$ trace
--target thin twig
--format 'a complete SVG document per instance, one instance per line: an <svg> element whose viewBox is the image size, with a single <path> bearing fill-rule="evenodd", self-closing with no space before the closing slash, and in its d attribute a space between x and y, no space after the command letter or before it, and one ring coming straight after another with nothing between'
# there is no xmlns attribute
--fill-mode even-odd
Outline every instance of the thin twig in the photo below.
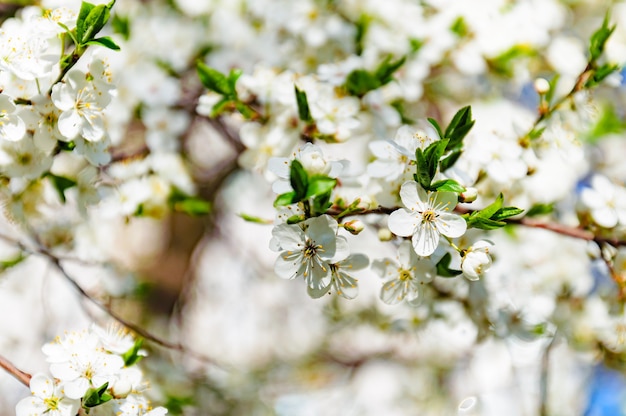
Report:
<svg viewBox="0 0 626 416"><path fill-rule="evenodd" d="M30 385L30 381L32 377L31 375L17 368L14 364L4 357L0 355L0 367L13 376L19 381L27 387L31 386Z"/></svg>

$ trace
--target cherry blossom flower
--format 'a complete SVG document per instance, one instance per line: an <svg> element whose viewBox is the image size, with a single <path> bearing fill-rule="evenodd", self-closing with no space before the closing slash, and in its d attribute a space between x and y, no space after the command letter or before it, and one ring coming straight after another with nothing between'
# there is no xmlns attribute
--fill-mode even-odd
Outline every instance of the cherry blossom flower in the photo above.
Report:
<svg viewBox="0 0 626 416"><path fill-rule="evenodd" d="M626 225L626 189L622 187L615 185L606 177L599 175L594 175L590 181L591 187L584 187L580 196L582 204L589 209L590 214L594 222L602 227L611 228L619 224Z"/></svg>
<svg viewBox="0 0 626 416"><path fill-rule="evenodd" d="M16 416L76 416L80 405L80 401L76 399L72 399L65 396L61 385L57 384L52 378L42 373L37 373L30 379L30 387L32 395L21 400L16 407Z"/></svg>
<svg viewBox="0 0 626 416"><path fill-rule="evenodd" d="M270 248L281 252L275 263L275 271L278 276L287 279L293 279L300 276L307 282L307 286L315 293L327 291L331 283L332 269L330 265L332 261L336 263L347 258L349 254L349 248L347 240L342 236L337 236L337 222L331 217L327 215L309 219L297 225L281 224L275 227L272 231L273 238L270 243Z"/></svg>
<svg viewBox="0 0 626 416"><path fill-rule="evenodd" d="M421 256L429 256L435 251L439 243L440 234L452 238L459 237L465 233L467 225L462 217L451 212L457 204L457 194L448 192L427 192L418 184L414 181L407 181L401 186L400 195L405 208L394 211L390 216L388 222L389 229L396 235L405 237L412 236L412 242L416 253Z"/></svg>
<svg viewBox="0 0 626 416"><path fill-rule="evenodd" d="M489 268L492 262L492 259L489 253L489 248L494 245L489 241L485 240L479 240L472 245L465 253L462 259L461 268L463 274L468 280L475 281L479 279Z"/></svg>

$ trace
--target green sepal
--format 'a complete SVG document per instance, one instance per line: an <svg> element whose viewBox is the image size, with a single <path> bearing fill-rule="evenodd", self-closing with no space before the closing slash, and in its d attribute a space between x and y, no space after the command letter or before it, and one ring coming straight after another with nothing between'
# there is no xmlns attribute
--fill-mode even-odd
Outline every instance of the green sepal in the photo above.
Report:
<svg viewBox="0 0 626 416"><path fill-rule="evenodd" d="M307 188L305 198L313 197L329 193L333 190L337 183L337 180L323 175L313 175L309 179Z"/></svg>
<svg viewBox="0 0 626 416"><path fill-rule="evenodd" d="M46 175L51 181L58 194L60 199L64 204L66 201L65 190L70 188L76 186L77 182L75 180L68 178L64 176L55 175L51 173L47 173Z"/></svg>
<svg viewBox="0 0 626 416"><path fill-rule="evenodd" d="M87 409L92 408L107 402L111 400L113 397L112 395L106 392L108 387L109 382L105 382L104 384L99 387L95 388L89 388L85 394L82 400L82 407Z"/></svg>
<svg viewBox="0 0 626 416"><path fill-rule="evenodd" d="M554 211L554 204L535 204L529 209L525 215L526 217L530 217L548 214Z"/></svg>
<svg viewBox="0 0 626 416"><path fill-rule="evenodd" d="M338 220L344 217L360 211L362 210L359 206L360 202L361 204L361 200L362 199L358 198L357 199L353 201L350 205L343 209L343 211L335 218Z"/></svg>
<svg viewBox="0 0 626 416"><path fill-rule="evenodd" d="M593 33L590 39L589 47L590 59L591 62L595 62L602 54L604 50L606 43L608 39L616 28L616 26L609 27L609 14L607 13L603 21L602 25L597 31Z"/></svg>
<svg viewBox="0 0 626 416"><path fill-rule="evenodd" d="M298 201L295 199L295 191L291 191L278 195L273 204L274 206L275 207L286 206Z"/></svg>
<svg viewBox="0 0 626 416"><path fill-rule="evenodd" d="M196 69L200 80L204 87L219 94L229 97L233 95L233 90L229 78L217 70L207 65L200 61L197 61Z"/></svg>
<svg viewBox="0 0 626 416"><path fill-rule="evenodd" d="M314 120L311 116L307 97L306 92L301 90L295 85L294 86L296 100L298 108L298 112L300 120L308 123Z"/></svg>
<svg viewBox="0 0 626 416"><path fill-rule="evenodd" d="M429 190L433 191L442 192L453 192L459 194L466 191L464 187L454 180L452 179L444 179L446 180L441 180L431 184Z"/></svg>
<svg viewBox="0 0 626 416"><path fill-rule="evenodd" d="M86 45L99 45L107 48L113 50L118 51L121 49L110 37L106 36L98 38L85 42Z"/></svg>
<svg viewBox="0 0 626 416"><path fill-rule="evenodd" d="M451 269L449 268L451 260L451 256L450 253L446 253L437 264L436 269L437 267L437 275L443 277L450 278L455 277L462 273L460 270Z"/></svg>
<svg viewBox="0 0 626 416"><path fill-rule="evenodd" d="M124 364L126 368L133 365L140 361L143 357L139 352L143 343L143 338L139 338L135 340L135 341L133 346L121 356L124 360Z"/></svg>

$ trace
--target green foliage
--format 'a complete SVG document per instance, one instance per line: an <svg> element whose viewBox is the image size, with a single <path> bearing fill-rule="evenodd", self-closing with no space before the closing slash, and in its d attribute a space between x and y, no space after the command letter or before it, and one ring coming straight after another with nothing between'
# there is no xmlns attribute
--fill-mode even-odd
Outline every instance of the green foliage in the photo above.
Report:
<svg viewBox="0 0 626 416"><path fill-rule="evenodd" d="M620 65L606 63L597 68L591 72L591 76L587 79L584 85L584 88L592 88L598 85L607 77L620 69Z"/></svg>
<svg viewBox="0 0 626 416"><path fill-rule="evenodd" d="M495 57L487 60L487 62L490 68L495 74L510 78L513 76L513 66L515 61L520 58L533 56L537 53L529 45L519 44L513 46L506 51Z"/></svg>
<svg viewBox="0 0 626 416"><path fill-rule="evenodd" d="M589 46L590 60L591 62L595 62L601 56L604 51L605 46L607 41L611 35L614 31L616 27L615 25L609 27L609 14L607 13L600 28L594 32L590 38Z"/></svg>
<svg viewBox="0 0 626 416"><path fill-rule="evenodd" d="M188 195L176 188L174 188L171 193L168 199L168 205L175 211L185 213L192 216L201 216L209 214L213 210L210 202L198 197Z"/></svg>
<svg viewBox="0 0 626 416"><path fill-rule="evenodd" d="M450 28L451 31L459 37L464 37L469 33L469 29L465 20L462 16L459 16L452 24Z"/></svg>
<svg viewBox="0 0 626 416"><path fill-rule="evenodd" d="M78 49L90 44L98 44L114 50L119 50L119 46L117 45L108 37L94 38L103 28L109 19L111 9L116 2L113 0L107 4L96 5L86 2L82 2L76 25L75 39Z"/></svg>
<svg viewBox="0 0 626 416"><path fill-rule="evenodd" d="M626 122L623 117L616 113L615 108L612 104L606 104L601 109L598 119L591 129L585 136L588 142L594 142L600 138L608 134L618 134L623 133L626 129Z"/></svg>
<svg viewBox="0 0 626 416"><path fill-rule="evenodd" d="M554 209L554 205L552 204L535 204L526 212L525 217L530 217L548 214L552 212Z"/></svg>
<svg viewBox="0 0 626 416"><path fill-rule="evenodd" d="M137 338L134 343L132 347L122 355L123 360L124 358L125 368L133 365L140 361L144 357L139 354L141 347L143 343L143 338Z"/></svg>
<svg viewBox="0 0 626 416"><path fill-rule="evenodd" d="M463 215L467 223L468 228L477 228L485 230L491 230L503 227L508 224L503 220L522 213L524 210L514 207L503 207L503 195L499 194L495 201L484 209Z"/></svg>
<svg viewBox="0 0 626 416"><path fill-rule="evenodd" d="M298 109L299 118L303 121L309 123L313 121L311 116L307 97L306 92L302 91L298 87L294 85L295 93Z"/></svg>
<svg viewBox="0 0 626 416"><path fill-rule="evenodd" d="M49 178L57 192L62 202L65 203L66 201L65 190L70 188L76 186L77 182L75 180L62 176L52 174L48 172L45 176Z"/></svg>
<svg viewBox="0 0 626 416"><path fill-rule="evenodd" d="M471 106L466 106L459 110L455 115L449 124L444 133L441 137L449 139L449 143L445 150L451 150L460 149L462 146L462 141L469 132L476 122L472 119Z"/></svg>
<svg viewBox="0 0 626 416"><path fill-rule="evenodd" d="M443 277L455 277L462 273L460 270L450 269L451 256L450 253L446 253L442 258L437 264L436 269L437 267L437 275Z"/></svg>
<svg viewBox="0 0 626 416"><path fill-rule="evenodd" d="M82 400L82 405L86 410L88 414L89 409L105 403L111 400L113 397L111 394L107 393L108 381L99 387L95 388L89 388L85 394Z"/></svg>
<svg viewBox="0 0 626 416"><path fill-rule="evenodd" d="M121 16L117 13L113 15L111 22L112 28L115 33L120 34L127 41L130 37L130 22L129 17Z"/></svg>
<svg viewBox="0 0 626 416"><path fill-rule="evenodd" d="M393 78L393 73L401 67L406 62L406 57L403 57L395 61L392 60L392 56L387 56L379 66L372 72L362 69L358 69L351 72L347 77L344 87L349 94L359 97L363 96L368 92L376 89L390 82Z"/></svg>
<svg viewBox="0 0 626 416"><path fill-rule="evenodd" d="M238 214L244 221L260 224L271 224L274 222L257 216L255 216L244 213L240 213Z"/></svg>
<svg viewBox="0 0 626 416"><path fill-rule="evenodd" d="M355 37L355 55L361 55L363 51L363 44L371 19L368 15L362 14L356 22L354 23L356 28Z"/></svg>
<svg viewBox="0 0 626 416"><path fill-rule="evenodd" d="M315 216L323 213L332 205L330 201L332 191L337 184L337 180L324 175L309 175L302 165L298 160L292 160L290 168L290 183L294 191L292 191L279 195L274 202L274 207L284 206L300 202L304 202L308 208L312 206L313 211L306 214Z"/></svg>

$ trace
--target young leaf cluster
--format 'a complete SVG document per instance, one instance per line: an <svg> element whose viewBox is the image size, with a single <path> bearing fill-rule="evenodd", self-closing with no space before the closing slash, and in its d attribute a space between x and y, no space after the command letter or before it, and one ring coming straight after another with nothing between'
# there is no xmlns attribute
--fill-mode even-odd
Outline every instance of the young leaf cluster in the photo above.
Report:
<svg viewBox="0 0 626 416"><path fill-rule="evenodd" d="M619 69L619 65L610 63L605 63L599 66L597 62L603 53L605 48L606 43L614 31L616 27L615 25L609 27L609 14L607 13L600 28L594 32L590 38L589 45L589 52L590 56L589 61L590 77L584 82L584 88L591 88L596 86L602 82L607 77Z"/></svg>
<svg viewBox="0 0 626 416"><path fill-rule="evenodd" d="M222 99L212 108L211 117L216 117L228 110L231 111L235 109L241 113L246 119L257 119L261 116L246 103L239 99L236 89L236 85L237 81L242 74L242 71L238 69L233 69L226 75L215 69L199 61L198 60L196 67L199 78L204 87L222 96Z"/></svg>
<svg viewBox="0 0 626 416"><path fill-rule="evenodd" d="M504 220L519 214L523 212L524 210L514 207L503 207L503 195L499 194L495 201L484 209L476 211L463 215L467 223L468 228L477 228L485 230L491 230L503 227L508 224Z"/></svg>
<svg viewBox="0 0 626 416"><path fill-rule="evenodd" d="M274 202L274 206L285 206L296 203L302 202L305 210L306 217L318 216L325 212L333 204L330 202L332 191L337 183L336 179L324 175L316 174L310 175L298 160L292 160L290 168L290 182L293 189L292 191L279 195Z"/></svg>
<svg viewBox="0 0 626 416"><path fill-rule="evenodd" d="M368 92L377 89L393 80L393 73L401 67L406 62L406 56L394 61L391 56L387 56L373 72L362 69L353 70L347 77L344 87L349 94L358 97L362 97Z"/></svg>
<svg viewBox="0 0 626 416"><path fill-rule="evenodd" d="M457 112L443 133L437 121L431 118L428 119L436 130L441 139L432 143L425 149L417 148L416 153L417 170L413 177L425 190L432 191L443 191L460 193L466 189L452 179L446 179L435 182L432 182L438 170L442 172L448 169L454 165L462 153L463 144L463 140L473 126L475 122L472 118L471 107L467 106Z"/></svg>

